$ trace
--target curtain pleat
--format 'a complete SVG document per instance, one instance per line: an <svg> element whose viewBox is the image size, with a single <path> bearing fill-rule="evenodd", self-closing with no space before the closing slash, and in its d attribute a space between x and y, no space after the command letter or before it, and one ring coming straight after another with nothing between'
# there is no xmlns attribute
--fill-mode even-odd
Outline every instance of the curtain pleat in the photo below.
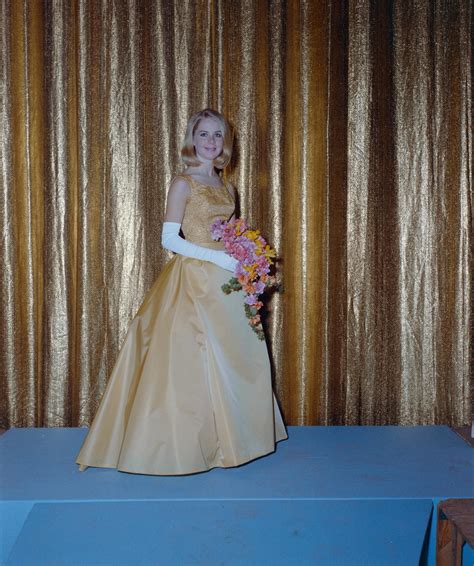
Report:
<svg viewBox="0 0 474 566"><path fill-rule="evenodd" d="M169 181L180 170L179 153L188 116L208 105L222 111L235 127L235 154L225 175L239 191L240 213L276 247L285 291L269 299L266 325L276 390L287 424L463 424L472 415L472 280L471 276L472 220L472 6L468 0L437 1L307 0L203 0L195 1L83 0L39 2L0 0L0 173L2 197L0 364L0 426L82 426L91 423L131 319L168 258L159 243Z"/></svg>

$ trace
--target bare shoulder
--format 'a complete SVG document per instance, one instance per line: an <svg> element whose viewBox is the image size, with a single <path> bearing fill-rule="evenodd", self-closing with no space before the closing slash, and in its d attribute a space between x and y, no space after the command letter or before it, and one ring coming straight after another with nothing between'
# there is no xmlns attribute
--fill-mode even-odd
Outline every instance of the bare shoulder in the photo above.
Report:
<svg viewBox="0 0 474 566"><path fill-rule="evenodd" d="M183 219L186 206L191 194L190 186L185 177L175 176L170 185L167 197L167 202L165 216L165 221L181 223Z"/></svg>
<svg viewBox="0 0 474 566"><path fill-rule="evenodd" d="M180 175L176 175L172 180L169 189L169 193L177 196L188 197L191 193L191 188L189 182L185 177Z"/></svg>

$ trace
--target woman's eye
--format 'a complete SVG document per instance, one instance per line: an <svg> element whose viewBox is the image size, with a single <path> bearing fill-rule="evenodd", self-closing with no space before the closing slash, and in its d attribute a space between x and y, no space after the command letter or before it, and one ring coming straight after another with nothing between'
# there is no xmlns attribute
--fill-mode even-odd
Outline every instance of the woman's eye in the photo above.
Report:
<svg viewBox="0 0 474 566"><path fill-rule="evenodd" d="M200 135L202 137L204 137L208 134L205 132L201 132Z"/></svg>
<svg viewBox="0 0 474 566"><path fill-rule="evenodd" d="M218 132L217 134L216 132L216 137L220 137L218 138L222 137L222 134Z"/></svg>

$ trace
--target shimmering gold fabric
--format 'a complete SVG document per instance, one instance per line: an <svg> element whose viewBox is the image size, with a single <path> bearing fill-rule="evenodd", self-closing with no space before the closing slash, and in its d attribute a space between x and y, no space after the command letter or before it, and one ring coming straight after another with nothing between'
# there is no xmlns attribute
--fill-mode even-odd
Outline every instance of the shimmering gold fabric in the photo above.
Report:
<svg viewBox="0 0 474 566"><path fill-rule="evenodd" d="M466 423L472 412L472 259L472 3L467 0L373 2L369 0L240 0L126 2L81 0L42 2L2 0L0 4L0 157L2 233L2 281L0 426L57 426L90 424L134 314L168 259L159 243L166 191L173 173L179 170L179 149L189 115L208 105L224 112L236 128L236 148L232 168L224 173L239 191L241 213L278 248L286 291L271 301L268 329L275 388L288 424Z"/></svg>
<svg viewBox="0 0 474 566"><path fill-rule="evenodd" d="M190 175L182 175L191 187L191 194L186 204L186 213L182 222L182 230L187 240L200 244L216 244L212 239L209 227L215 222L220 219L228 220L232 215L235 209L235 204L234 199L228 188L214 188L203 184L197 181ZM202 221L196 220L201 218L207 221Z"/></svg>
<svg viewBox="0 0 474 566"><path fill-rule="evenodd" d="M229 273L213 264L177 255L168 263L147 295L131 325L97 413L77 459L80 465L118 468L123 471L150 474L184 474L203 471L215 467L235 466L274 451L276 442L287 437L278 407L272 392L270 365L265 343L259 340L250 328L243 309L243 292L223 295L221 286L229 280ZM221 243L211 242L209 226L217 219L227 220L235 210L233 200L227 188L218 189L198 183L187 177L192 188L183 219L183 230L190 241L201 244L206 240L208 246L224 248Z"/></svg>

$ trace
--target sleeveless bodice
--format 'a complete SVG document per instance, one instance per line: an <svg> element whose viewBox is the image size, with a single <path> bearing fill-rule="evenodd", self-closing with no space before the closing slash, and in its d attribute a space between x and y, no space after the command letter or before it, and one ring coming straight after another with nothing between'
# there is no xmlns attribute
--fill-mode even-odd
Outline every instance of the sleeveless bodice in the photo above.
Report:
<svg viewBox="0 0 474 566"><path fill-rule="evenodd" d="M182 230L186 240L198 244L215 244L211 237L210 228L213 223L218 219L227 220L231 217L235 209L235 203L234 198L227 187L217 188L203 184L195 180L189 175L182 174L177 176L184 178L188 183L190 187L191 193L188 199L182 224Z"/></svg>

